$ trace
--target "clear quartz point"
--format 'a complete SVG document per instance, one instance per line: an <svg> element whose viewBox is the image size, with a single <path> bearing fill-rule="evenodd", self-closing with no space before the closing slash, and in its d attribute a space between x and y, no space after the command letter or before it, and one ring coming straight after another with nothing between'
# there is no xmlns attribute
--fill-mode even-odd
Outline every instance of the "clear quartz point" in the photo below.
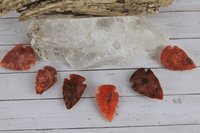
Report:
<svg viewBox="0 0 200 133"><path fill-rule="evenodd" d="M29 24L29 29L33 38L31 43L34 48L40 57L47 61L60 62L67 61L72 68L80 69L85 68L90 68L97 67L103 65L109 65L111 64L119 66L125 66L131 63L141 57L147 55L146 50L153 50L159 46L162 46L168 44L169 38L164 35L159 33L159 28L160 27L148 24L146 18L143 16L136 16L114 17L74 17L66 15L58 15L56 16L52 16L42 17L34 20Z"/></svg>

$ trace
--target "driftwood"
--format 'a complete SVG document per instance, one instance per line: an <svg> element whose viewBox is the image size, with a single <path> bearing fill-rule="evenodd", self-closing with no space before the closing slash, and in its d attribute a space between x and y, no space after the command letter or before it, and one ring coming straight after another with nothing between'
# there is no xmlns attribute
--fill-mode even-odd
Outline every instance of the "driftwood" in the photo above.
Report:
<svg viewBox="0 0 200 133"><path fill-rule="evenodd" d="M2 16L8 13L17 9L20 9L24 7L37 1L40 1L38 0L0 0L0 16Z"/></svg>
<svg viewBox="0 0 200 133"><path fill-rule="evenodd" d="M122 16L127 15L148 14L157 14L159 13L158 8L163 7L164 7L171 4L174 0L0 0L0 16L2 16L14 10L18 10L16 11L22 15L19 17L19 21L23 21L42 15L57 13L68 13L76 15L77 14L81 14L107 16Z"/></svg>

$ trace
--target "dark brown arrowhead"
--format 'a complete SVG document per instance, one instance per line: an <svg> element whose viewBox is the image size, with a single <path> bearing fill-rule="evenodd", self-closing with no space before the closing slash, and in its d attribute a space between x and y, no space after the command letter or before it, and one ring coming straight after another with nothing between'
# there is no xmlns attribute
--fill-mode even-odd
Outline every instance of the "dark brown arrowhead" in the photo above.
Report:
<svg viewBox="0 0 200 133"><path fill-rule="evenodd" d="M64 80L63 87L62 86L63 92L63 99L65 102L65 106L66 104L67 109L70 109L79 101L87 86L88 85L82 83L86 80L84 77L83 77L75 74L71 74L70 76L70 80L69 81L66 77Z"/></svg>
<svg viewBox="0 0 200 133"><path fill-rule="evenodd" d="M144 95L151 98L155 99L159 99L162 100L163 98L163 91L159 82L159 81L152 71L149 68L146 72L144 68L141 68L139 69L133 73L133 74L130 79L130 81L134 83L132 86L132 89L142 95Z"/></svg>

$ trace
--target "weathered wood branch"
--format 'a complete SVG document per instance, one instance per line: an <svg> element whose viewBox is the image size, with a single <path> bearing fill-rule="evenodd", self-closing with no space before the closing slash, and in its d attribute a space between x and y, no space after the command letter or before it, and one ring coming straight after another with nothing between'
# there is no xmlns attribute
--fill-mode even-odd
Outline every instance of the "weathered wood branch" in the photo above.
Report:
<svg viewBox="0 0 200 133"><path fill-rule="evenodd" d="M1 0L0 3L0 16L2 16L8 13L17 9L19 9L27 6L27 5L37 1L40 1L38 0Z"/></svg>
<svg viewBox="0 0 200 133"><path fill-rule="evenodd" d="M19 17L19 21L24 21L31 18L40 16L41 15L55 13L64 13L69 12L72 14L86 14L93 15L114 16L134 15L141 14L158 14L158 8L167 6L167 5L171 4L174 0L103 0L105 1L99 0L1 0L0 3L0 16L2 16L14 10L16 10L22 15Z"/></svg>

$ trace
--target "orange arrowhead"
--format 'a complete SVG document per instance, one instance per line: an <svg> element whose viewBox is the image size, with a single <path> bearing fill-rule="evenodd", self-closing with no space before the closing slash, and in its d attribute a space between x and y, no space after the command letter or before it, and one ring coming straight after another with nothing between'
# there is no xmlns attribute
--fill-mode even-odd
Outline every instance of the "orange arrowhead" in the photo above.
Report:
<svg viewBox="0 0 200 133"><path fill-rule="evenodd" d="M57 75L57 70L54 68L49 66L45 66L44 69L45 70L38 70L38 75L37 73L35 84L36 84L35 88L36 92L36 94L41 94L45 91L47 91L50 87L54 85L54 84L57 80L58 79L54 76Z"/></svg>
<svg viewBox="0 0 200 133"><path fill-rule="evenodd" d="M27 47L23 48L23 44L21 43L16 46L10 51L6 54L0 64L0 66L4 67L4 68L18 71L21 70L29 70L31 68L30 65L31 64L35 65L35 55L33 49L29 46L25 46Z"/></svg>
<svg viewBox="0 0 200 133"><path fill-rule="evenodd" d="M175 46L174 45L173 50L171 46L167 46L162 52L160 59L162 64L164 64L164 65L167 69L180 71L193 69L197 67L196 66L189 56L181 49L177 46Z"/></svg>
<svg viewBox="0 0 200 133"><path fill-rule="evenodd" d="M109 121L110 123L114 117L114 113L116 112L116 109L118 102L119 95L118 92L115 92L116 88L114 85L103 85L98 88L99 93L96 93L96 100L98 104L101 111Z"/></svg>
<svg viewBox="0 0 200 133"><path fill-rule="evenodd" d="M1 60L0 66L4 67L4 68L18 71L19 70L29 70L31 68L30 65L31 64L35 65L35 55L33 49L29 46L25 46L27 47L23 48L23 44L21 43L16 46L10 51L6 54L2 61Z"/></svg>

